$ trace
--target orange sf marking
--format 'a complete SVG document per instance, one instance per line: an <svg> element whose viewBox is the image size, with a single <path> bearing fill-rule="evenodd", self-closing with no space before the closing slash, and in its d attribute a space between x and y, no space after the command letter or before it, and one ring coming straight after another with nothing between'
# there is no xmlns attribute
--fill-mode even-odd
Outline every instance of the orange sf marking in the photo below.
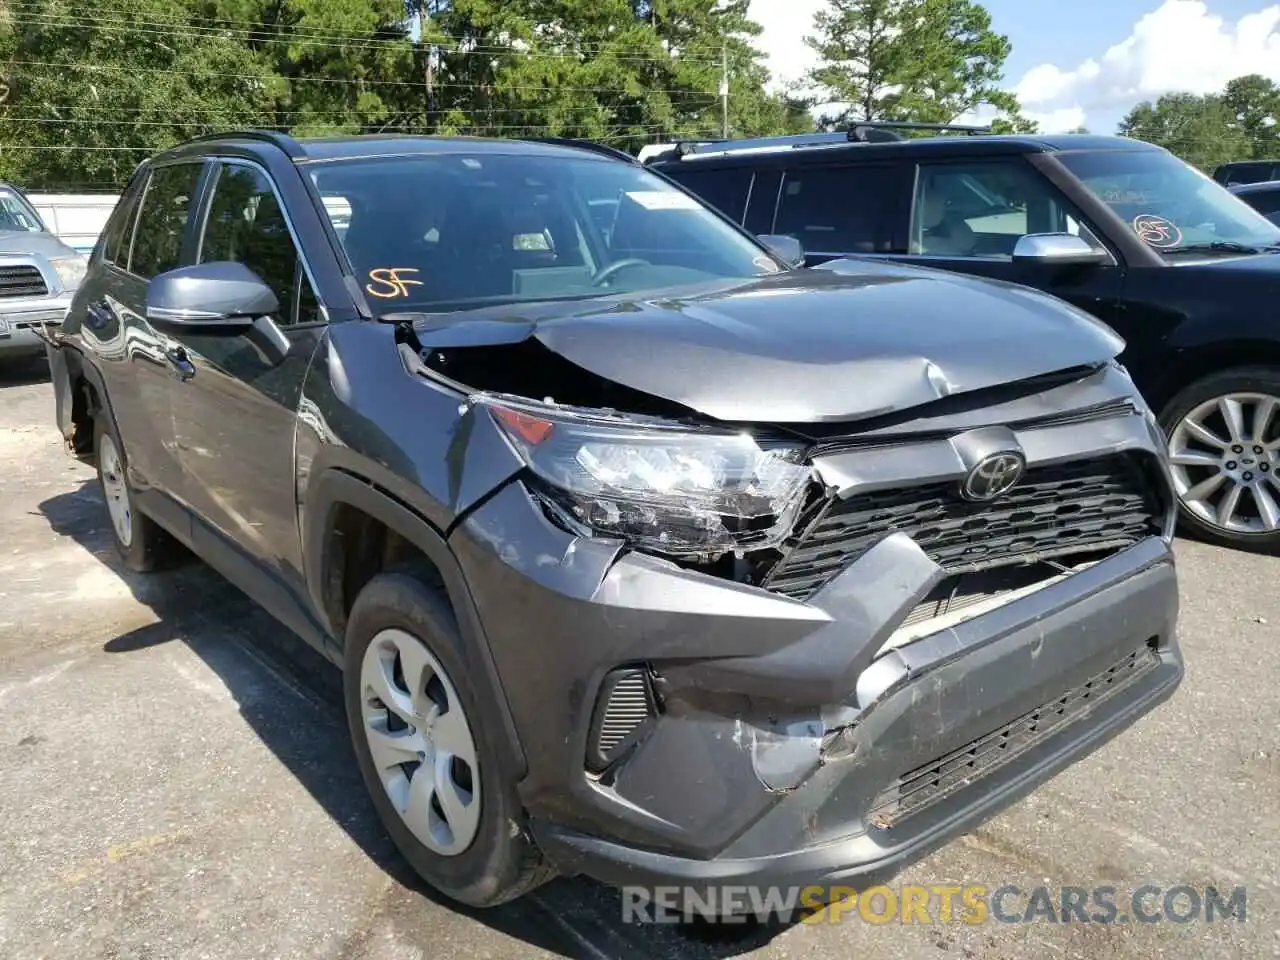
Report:
<svg viewBox="0 0 1280 960"><path fill-rule="evenodd" d="M409 286L419 286L423 285L422 281L407 278L402 274L415 274L419 272L417 268L378 268L369 271L369 277L373 282L366 285L366 290L370 295L381 298L395 298L409 296Z"/></svg>

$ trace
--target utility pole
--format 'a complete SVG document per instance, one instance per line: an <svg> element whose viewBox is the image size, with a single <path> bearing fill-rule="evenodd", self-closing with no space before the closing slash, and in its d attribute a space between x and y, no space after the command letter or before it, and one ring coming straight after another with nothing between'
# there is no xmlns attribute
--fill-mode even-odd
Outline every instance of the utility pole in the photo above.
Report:
<svg viewBox="0 0 1280 960"><path fill-rule="evenodd" d="M720 87L720 94L722 106L722 137L727 140L729 136L728 105L729 91L729 81L727 51L727 44L722 44L722 75Z"/></svg>

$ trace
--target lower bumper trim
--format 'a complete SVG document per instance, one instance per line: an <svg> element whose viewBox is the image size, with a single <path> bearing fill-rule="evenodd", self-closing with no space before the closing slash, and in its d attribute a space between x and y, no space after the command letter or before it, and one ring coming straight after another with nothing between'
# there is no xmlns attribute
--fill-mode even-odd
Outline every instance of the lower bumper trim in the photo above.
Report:
<svg viewBox="0 0 1280 960"><path fill-rule="evenodd" d="M1111 739L1171 695L1182 680L1184 667L1175 649L1152 654L1155 662L1126 685L1128 695L1097 701L1080 721L1059 726L980 781L962 784L942 803L922 814L926 827L893 844L893 830L874 830L878 837L860 834L821 845L764 857L695 859L652 850L639 849L537 819L529 824L538 845L563 874L584 874L607 884L648 888L676 884L704 887L717 885L796 886L886 882L901 869L997 814L1067 767Z"/></svg>

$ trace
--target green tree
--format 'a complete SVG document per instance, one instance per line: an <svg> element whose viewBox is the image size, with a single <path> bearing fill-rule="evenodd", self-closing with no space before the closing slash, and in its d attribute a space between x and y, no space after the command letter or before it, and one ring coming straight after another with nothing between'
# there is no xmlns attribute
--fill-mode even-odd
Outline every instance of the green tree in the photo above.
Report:
<svg viewBox="0 0 1280 960"><path fill-rule="evenodd" d="M1139 104L1120 122L1118 133L1164 147L1205 172L1210 172L1220 163L1252 157L1252 143L1221 96L1215 95L1202 96L1188 93L1175 93L1162 96L1154 104L1148 101Z"/></svg>
<svg viewBox="0 0 1280 960"><path fill-rule="evenodd" d="M0 170L31 187L117 187L139 161L155 151L200 134L235 127L274 127L304 133L359 132L395 121L396 98L414 53L404 33L402 0L102 0L90 7L64 0L37 0L9 18L0 36L8 94L1 107Z"/></svg>
<svg viewBox="0 0 1280 960"><path fill-rule="evenodd" d="M1250 141L1251 151L1248 156L1255 159L1270 159L1280 157L1280 126L1276 125L1280 118L1280 89L1270 80L1258 74L1252 74L1235 78L1227 84L1222 97L1223 105L1240 130Z"/></svg>
<svg viewBox="0 0 1280 960"><path fill-rule="evenodd" d="M147 153L208 130L256 122L270 101L271 73L266 63L232 38L187 30L188 5L178 0L102 0L89 10L68 0L46 0L13 15L1 39L8 95L0 109L3 120L0 161L4 174L30 186L101 187L120 183Z"/></svg>
<svg viewBox="0 0 1280 960"><path fill-rule="evenodd" d="M981 107L994 107L1004 116L1007 130L1027 129L1031 124L1019 116L1016 97L1000 88L1003 65L1010 52L1009 39L993 31L988 10L973 0L833 0L815 18L816 34L806 40L821 60L810 78L830 93L832 101L844 105L839 112L824 119L830 123L847 124L855 120L905 120L948 123Z"/></svg>

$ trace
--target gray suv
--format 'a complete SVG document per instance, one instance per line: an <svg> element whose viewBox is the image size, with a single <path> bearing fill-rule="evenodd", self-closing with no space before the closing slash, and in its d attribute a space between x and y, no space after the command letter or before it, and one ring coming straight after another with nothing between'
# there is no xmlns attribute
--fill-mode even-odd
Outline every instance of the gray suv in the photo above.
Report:
<svg viewBox="0 0 1280 960"><path fill-rule="evenodd" d="M626 885L689 884L705 904L719 884L841 884L891 871L977 824L1128 726L1174 690L1184 670L1175 636L1177 582L1170 540L1175 509L1160 431L1116 357L1122 341L1083 312L1033 290L890 262L846 262L802 270L680 188L611 150L564 143L385 137L301 141L262 132L192 141L141 165L111 219L51 355L60 428L75 453L96 462L117 547L129 567L153 569L176 540L206 560L342 669L350 734L373 807L410 864L443 893L474 905L502 903L561 871Z"/></svg>
<svg viewBox="0 0 1280 960"><path fill-rule="evenodd" d="M86 269L86 258L50 233L34 208L20 190L11 184L0 182L0 361L44 354L45 344L38 332L48 325L61 323Z"/></svg>

